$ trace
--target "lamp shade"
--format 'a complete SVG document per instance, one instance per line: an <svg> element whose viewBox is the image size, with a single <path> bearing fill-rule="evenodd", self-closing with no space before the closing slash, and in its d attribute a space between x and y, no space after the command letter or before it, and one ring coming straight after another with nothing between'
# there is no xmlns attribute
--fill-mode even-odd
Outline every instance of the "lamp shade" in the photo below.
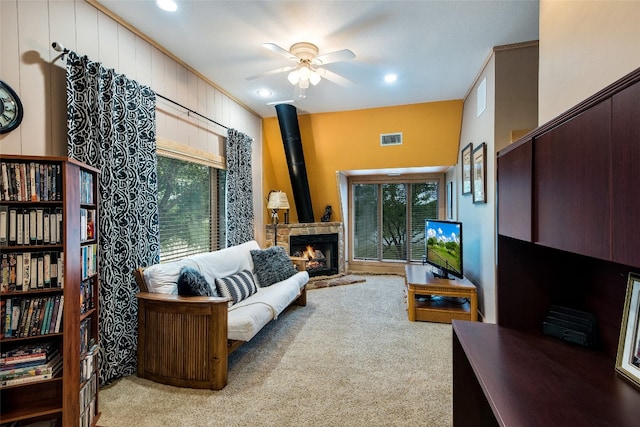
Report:
<svg viewBox="0 0 640 427"><path fill-rule="evenodd" d="M270 191L267 207L269 209L290 209L289 201L285 192L279 191Z"/></svg>

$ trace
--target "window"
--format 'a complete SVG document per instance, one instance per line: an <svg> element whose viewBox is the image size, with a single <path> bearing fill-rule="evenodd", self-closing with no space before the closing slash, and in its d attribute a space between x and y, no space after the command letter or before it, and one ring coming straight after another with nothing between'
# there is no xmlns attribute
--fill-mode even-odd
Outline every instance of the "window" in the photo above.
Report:
<svg viewBox="0 0 640 427"><path fill-rule="evenodd" d="M351 181L352 205L352 223L353 259L360 261L421 261L425 253L424 220L438 218L440 210L440 178L386 182L382 181L378 182L373 178L360 182L363 178Z"/></svg>
<svg viewBox="0 0 640 427"><path fill-rule="evenodd" d="M216 250L225 246L226 237L225 230L225 187L226 171L203 164L175 158L158 155L158 193L160 244L160 261L164 262L194 254Z"/></svg>

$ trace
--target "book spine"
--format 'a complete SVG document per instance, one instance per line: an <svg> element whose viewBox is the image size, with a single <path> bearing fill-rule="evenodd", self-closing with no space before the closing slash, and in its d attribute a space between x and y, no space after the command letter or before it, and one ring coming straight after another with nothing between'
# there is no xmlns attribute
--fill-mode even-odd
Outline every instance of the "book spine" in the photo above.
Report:
<svg viewBox="0 0 640 427"><path fill-rule="evenodd" d="M43 363L47 362L47 352L39 352L41 353L36 353L25 355L11 356L0 359L0 366L7 366L21 364L37 362L41 362Z"/></svg>
<svg viewBox="0 0 640 427"><path fill-rule="evenodd" d="M0 246L7 245L8 239L8 231L9 219L8 206L2 205L0 208Z"/></svg>
<svg viewBox="0 0 640 427"><path fill-rule="evenodd" d="M12 322L12 315L13 311L12 306L12 299L7 297L6 301L2 299L4 312L4 329L3 333L5 337L12 337L12 332L11 328Z"/></svg>
<svg viewBox="0 0 640 427"><path fill-rule="evenodd" d="M0 381L0 387L6 387L14 385L20 385L44 380L53 378L54 374L43 374L39 375L29 376L8 380L4 380Z"/></svg>
<svg viewBox="0 0 640 427"><path fill-rule="evenodd" d="M55 333L59 333L60 331L61 324L62 320L63 307L64 301L64 295L60 295L60 303L58 309L57 316L56 320Z"/></svg>

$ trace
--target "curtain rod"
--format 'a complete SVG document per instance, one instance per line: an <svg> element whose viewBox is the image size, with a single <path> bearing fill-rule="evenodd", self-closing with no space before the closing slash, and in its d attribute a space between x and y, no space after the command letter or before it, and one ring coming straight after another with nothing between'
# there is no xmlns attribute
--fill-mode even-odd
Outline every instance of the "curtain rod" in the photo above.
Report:
<svg viewBox="0 0 640 427"><path fill-rule="evenodd" d="M226 126L221 124L216 121L205 116L181 104L162 95L158 93L155 95L178 106L186 110L190 113L196 114L198 116L211 122L228 130L230 128Z"/></svg>
<svg viewBox="0 0 640 427"><path fill-rule="evenodd" d="M175 105L187 110L188 113L192 113L221 127L225 129L229 130L230 128L189 108L179 103L160 94L154 93L159 97L165 100L174 104ZM61 59L64 60L64 56L70 52L70 50L65 48L62 44L57 42L52 42L52 48L56 51L61 53Z"/></svg>

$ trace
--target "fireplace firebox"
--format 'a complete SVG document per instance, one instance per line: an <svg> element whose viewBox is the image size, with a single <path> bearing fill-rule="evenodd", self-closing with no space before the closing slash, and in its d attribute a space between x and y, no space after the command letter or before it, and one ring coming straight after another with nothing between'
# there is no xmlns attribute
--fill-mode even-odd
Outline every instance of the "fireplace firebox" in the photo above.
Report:
<svg viewBox="0 0 640 427"><path fill-rule="evenodd" d="M334 275L338 273L338 233L331 233L329 234L297 235L291 235L289 243L291 256L307 258L306 267L310 277L326 275Z"/></svg>

